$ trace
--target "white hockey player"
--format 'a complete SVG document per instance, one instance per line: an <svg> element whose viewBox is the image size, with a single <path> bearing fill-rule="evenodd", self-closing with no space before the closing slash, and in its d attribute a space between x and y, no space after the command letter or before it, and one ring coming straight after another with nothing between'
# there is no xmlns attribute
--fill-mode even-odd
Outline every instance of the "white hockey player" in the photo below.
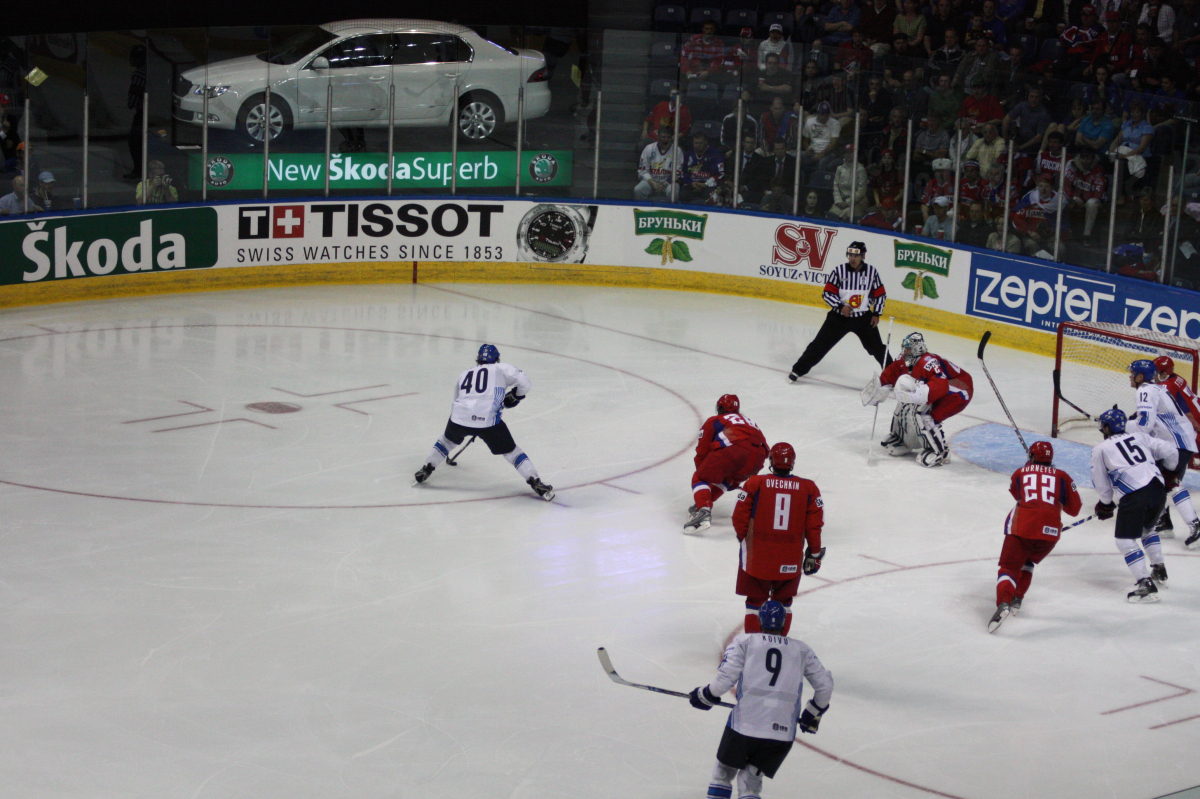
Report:
<svg viewBox="0 0 1200 799"><path fill-rule="evenodd" d="M715 679L708 685L696 688L689 695L692 706L709 711L721 696L736 686L738 701L724 729L707 795L708 799L731 799L733 779L737 779L740 799L756 799L761 795L762 777L773 778L792 747L797 731L816 734L823 713L828 709L833 689L833 677L808 645L781 633L787 615L783 604L771 599L762 605L758 616L762 632L738 634L727 648ZM802 710L802 693L805 678L813 688L814 696Z"/></svg>
<svg viewBox="0 0 1200 799"><path fill-rule="evenodd" d="M503 408L513 408L525 398L531 388L531 382L524 372L509 364L500 362L498 349L489 343L479 347L476 366L461 373L456 381L450 418L443 434L434 445L425 463L415 474L416 485L425 482L440 463L448 457L450 451L469 435L484 440L493 454L502 455L516 469L538 496L548 501L554 498L553 488L540 480L536 469L530 459L515 443L507 426L501 418Z"/></svg>
<svg viewBox="0 0 1200 799"><path fill-rule="evenodd" d="M1115 535L1117 547L1137 582L1135 590L1127 595L1129 602L1158 602L1158 586L1166 587L1167 577L1160 540L1154 526L1165 503L1166 491L1157 461L1168 471L1177 467L1178 450L1163 440L1138 432L1126 431L1127 417L1123 411L1115 408L1100 414L1099 425L1105 440L1093 448L1091 455L1092 480L1100 498L1094 510L1097 519L1110 519L1116 513ZM1114 489L1122 493L1118 504L1113 503Z"/></svg>
<svg viewBox="0 0 1200 799"><path fill-rule="evenodd" d="M1196 432L1187 416L1181 413L1166 386L1156 382L1158 369L1152 360L1134 360L1129 367L1130 383L1137 393L1137 416L1132 428L1165 441L1178 449L1179 463L1173 471L1164 471L1163 476L1167 492L1183 520L1188 526L1189 534L1195 534L1200 527L1200 521L1189 493L1181 484L1192 456L1197 452ZM1165 508L1155 528L1162 538L1175 538L1173 526L1170 522L1169 509Z"/></svg>

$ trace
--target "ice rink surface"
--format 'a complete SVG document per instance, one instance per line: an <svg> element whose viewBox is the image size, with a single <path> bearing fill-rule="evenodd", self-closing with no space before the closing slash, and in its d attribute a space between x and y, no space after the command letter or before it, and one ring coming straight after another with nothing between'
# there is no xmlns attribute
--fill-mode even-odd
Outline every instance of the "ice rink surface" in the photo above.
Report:
<svg viewBox="0 0 1200 799"><path fill-rule="evenodd" d="M602 644L625 679L686 691L713 678L724 642L741 625L730 496L718 501L711 530L685 537L695 432L721 393L734 392L771 441L788 440L825 496L827 556L819 576L803 579L792 635L809 642L837 680L831 708L816 736L803 736L764 797L1153 798L1200 785L1200 559L1175 540L1163 544L1172 581L1158 605L1128 605L1133 580L1113 545L1111 521L1072 529L1037 573L1021 614L988 636L1003 521L1010 507L1005 460L1020 454L1004 415L974 356L978 341L925 331L931 348L974 374L976 399L948 424L957 455L939 470L867 450L873 414L858 399L874 365L851 336L797 386L784 376L823 318L820 309L718 295L579 287L451 285L304 288L183 295L14 309L0 314L0 502L0 771L3 796L186 799L703 797L725 714L695 712L686 701L612 684L594 654ZM453 381L485 340L533 378L529 399L504 417L558 499L538 501L510 466L479 443L416 489L411 480L447 419ZM1050 360L989 345L988 365L1022 429L1049 431ZM876 441L885 435L891 404L880 415ZM1097 496L1081 484L1087 514ZM911 328L896 326L891 349Z"/></svg>

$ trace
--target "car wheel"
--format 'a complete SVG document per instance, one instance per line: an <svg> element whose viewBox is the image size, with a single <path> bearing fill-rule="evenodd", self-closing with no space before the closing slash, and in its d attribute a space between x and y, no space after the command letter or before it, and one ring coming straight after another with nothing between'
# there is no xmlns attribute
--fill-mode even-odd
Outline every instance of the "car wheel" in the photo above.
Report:
<svg viewBox="0 0 1200 799"><path fill-rule="evenodd" d="M502 114L499 103L494 97L483 94L471 94L460 101L458 118L459 132L468 139L475 140L482 140L491 136L502 121Z"/></svg>
<svg viewBox="0 0 1200 799"><path fill-rule="evenodd" d="M248 99L239 112L237 122L237 129L246 139L253 143L260 143L264 141L265 131L270 130L270 140L275 143L290 130L292 125L292 115L286 104L275 97L271 98L269 112L266 107L264 94L257 94Z"/></svg>

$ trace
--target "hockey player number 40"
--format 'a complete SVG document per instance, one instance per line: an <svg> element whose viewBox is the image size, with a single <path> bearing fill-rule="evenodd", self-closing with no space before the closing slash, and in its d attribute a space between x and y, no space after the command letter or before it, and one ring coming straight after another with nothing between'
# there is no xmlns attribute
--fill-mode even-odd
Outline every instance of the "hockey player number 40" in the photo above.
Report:
<svg viewBox="0 0 1200 799"><path fill-rule="evenodd" d="M774 521L774 530L787 530L789 526L791 498L790 494L777 494L776 497Z"/></svg>
<svg viewBox="0 0 1200 799"><path fill-rule="evenodd" d="M1025 502L1032 502L1038 499L1040 481L1041 502L1051 505L1055 504L1055 476L1047 474L1025 474L1023 478L1023 490Z"/></svg>
<svg viewBox="0 0 1200 799"><path fill-rule="evenodd" d="M465 376L463 381L459 388L466 394L472 393L473 383L475 392L481 394L486 392L489 380L489 373L487 369L480 369L478 372L468 371Z"/></svg>

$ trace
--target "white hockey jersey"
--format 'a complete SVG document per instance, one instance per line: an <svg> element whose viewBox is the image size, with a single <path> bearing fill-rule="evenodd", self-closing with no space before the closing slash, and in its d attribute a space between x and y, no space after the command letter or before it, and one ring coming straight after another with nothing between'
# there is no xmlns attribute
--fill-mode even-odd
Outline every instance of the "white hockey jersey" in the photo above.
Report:
<svg viewBox="0 0 1200 799"><path fill-rule="evenodd" d="M1156 461L1161 460L1168 469L1172 469L1178 464L1178 448L1164 440L1139 432L1127 432L1115 434L1093 448L1091 458L1093 484L1102 502L1112 503L1114 489L1126 495L1146 486L1156 479L1163 480Z"/></svg>
<svg viewBox="0 0 1200 799"><path fill-rule="evenodd" d="M641 180L648 181L652 180L661 183L670 184L677 173L682 162L682 156L677 145L673 143L665 154L660 150L657 142L652 142L643 149L639 161L638 173Z"/></svg>
<svg viewBox="0 0 1200 799"><path fill-rule="evenodd" d="M509 389L515 387L517 395L524 397L531 389L531 381L523 371L507 363L499 362L494 364L478 365L461 373L457 379L450 420L465 427L479 428L490 427L500 422L504 398Z"/></svg>
<svg viewBox="0 0 1200 799"><path fill-rule="evenodd" d="M1160 384L1144 383L1137 388L1137 419L1133 425L1137 432L1146 433L1174 444L1179 449L1187 450L1194 453L1197 451L1196 432L1188 418L1178 413L1178 408L1166 387Z"/></svg>
<svg viewBox="0 0 1200 799"><path fill-rule="evenodd" d="M738 702L730 714L728 725L741 734L757 738L791 741L795 739L797 722L802 710L803 683L806 678L814 690L813 700L819 707L828 707L833 688L833 679L812 650L803 642L780 635L761 633L743 633L736 636L726 650L716 678L707 688L713 694L720 697L736 685Z"/></svg>

